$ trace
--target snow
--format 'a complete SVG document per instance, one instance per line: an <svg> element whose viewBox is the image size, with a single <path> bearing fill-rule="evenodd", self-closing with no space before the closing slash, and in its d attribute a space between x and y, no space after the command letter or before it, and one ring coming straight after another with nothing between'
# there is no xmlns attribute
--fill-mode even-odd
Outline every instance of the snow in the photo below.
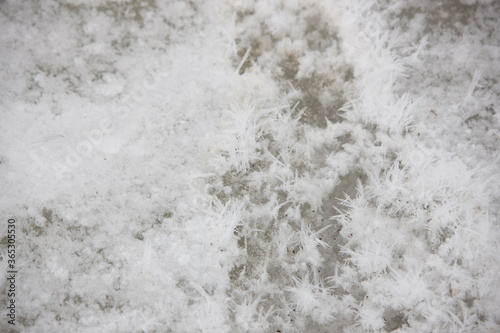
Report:
<svg viewBox="0 0 500 333"><path fill-rule="evenodd" d="M24 1L0 1L0 70L0 181L1 331L44 332L361 332L368 331L425 332L429 331L492 332L500 330L500 169L498 144L500 135L500 66L499 3L492 1L418 1L394 2L327 0L171 1L145 0L72 1L68 0ZM16 326L8 324L7 220L16 219Z"/></svg>

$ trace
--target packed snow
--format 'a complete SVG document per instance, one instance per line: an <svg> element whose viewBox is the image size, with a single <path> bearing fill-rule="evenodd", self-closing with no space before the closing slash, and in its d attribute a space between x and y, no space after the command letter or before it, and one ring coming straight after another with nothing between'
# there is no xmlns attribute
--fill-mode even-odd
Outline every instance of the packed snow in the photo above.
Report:
<svg viewBox="0 0 500 333"><path fill-rule="evenodd" d="M500 332L500 15L500 2L488 0L402 1L321 0L169 1L153 0L1 0L0 5L0 141L0 258L0 332Z"/></svg>

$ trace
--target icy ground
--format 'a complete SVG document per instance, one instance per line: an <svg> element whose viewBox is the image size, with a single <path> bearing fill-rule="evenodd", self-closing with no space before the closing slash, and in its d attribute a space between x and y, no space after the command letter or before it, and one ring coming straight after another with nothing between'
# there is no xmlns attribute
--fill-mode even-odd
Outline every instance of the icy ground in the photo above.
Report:
<svg viewBox="0 0 500 333"><path fill-rule="evenodd" d="M1 0L0 5L0 173L1 177L0 270L0 332L500 332L500 98L500 2L491 0L399 1L304 0L192 1L133 0ZM7 220L16 219L16 326L8 324Z"/></svg>

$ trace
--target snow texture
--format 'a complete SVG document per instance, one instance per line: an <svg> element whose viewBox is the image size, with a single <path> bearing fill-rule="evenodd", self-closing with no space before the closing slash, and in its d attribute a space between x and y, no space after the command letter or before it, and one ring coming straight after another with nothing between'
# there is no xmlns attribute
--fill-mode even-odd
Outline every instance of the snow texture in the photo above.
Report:
<svg viewBox="0 0 500 333"><path fill-rule="evenodd" d="M0 332L500 332L500 28L500 2L488 0L401 1L321 0L169 1L151 0L1 0L0 5L0 141L0 282ZM7 219L16 219L16 326L8 324Z"/></svg>

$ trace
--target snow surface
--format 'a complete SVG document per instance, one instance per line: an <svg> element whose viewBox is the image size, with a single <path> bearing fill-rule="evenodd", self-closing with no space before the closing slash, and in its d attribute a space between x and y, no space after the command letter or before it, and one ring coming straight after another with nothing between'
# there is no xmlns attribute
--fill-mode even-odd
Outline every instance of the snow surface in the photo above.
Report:
<svg viewBox="0 0 500 333"><path fill-rule="evenodd" d="M0 1L0 94L1 256L0 331L13 332L496 332L500 330L500 152L500 2L484 0L436 1L265 0L247 1L74 0L4 1ZM7 222L11 217L17 220L17 315L15 327L7 323Z"/></svg>

